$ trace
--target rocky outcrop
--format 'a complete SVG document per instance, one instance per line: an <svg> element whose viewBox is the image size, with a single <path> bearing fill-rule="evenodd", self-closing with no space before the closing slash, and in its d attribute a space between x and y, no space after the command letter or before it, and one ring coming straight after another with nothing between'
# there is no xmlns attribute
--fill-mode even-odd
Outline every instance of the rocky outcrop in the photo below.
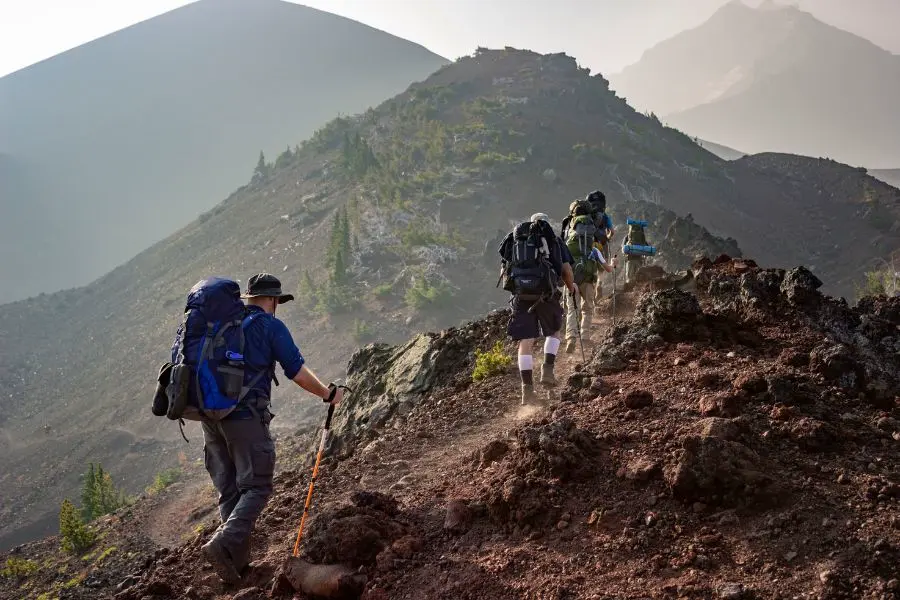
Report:
<svg viewBox="0 0 900 600"><path fill-rule="evenodd" d="M474 360L474 349L488 347L504 334L509 311L496 311L483 320L474 321L460 328L450 328L438 333L423 333L403 345L370 344L355 352L349 361L347 385L354 391L342 405L333 423L328 452L344 460L354 453L357 448L375 439L388 422L395 418L404 418L421 402L425 401L435 385L439 383L442 387L468 385Z"/></svg>

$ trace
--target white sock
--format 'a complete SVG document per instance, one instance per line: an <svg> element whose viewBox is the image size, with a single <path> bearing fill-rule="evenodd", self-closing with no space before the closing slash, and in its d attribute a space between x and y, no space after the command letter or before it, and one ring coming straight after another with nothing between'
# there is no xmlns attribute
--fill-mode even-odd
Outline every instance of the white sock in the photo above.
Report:
<svg viewBox="0 0 900 600"><path fill-rule="evenodd" d="M533 355L519 355L518 358L519 371L528 371L533 370Z"/></svg>
<svg viewBox="0 0 900 600"><path fill-rule="evenodd" d="M547 337L544 344L544 353L548 354L557 355L560 344L559 338Z"/></svg>

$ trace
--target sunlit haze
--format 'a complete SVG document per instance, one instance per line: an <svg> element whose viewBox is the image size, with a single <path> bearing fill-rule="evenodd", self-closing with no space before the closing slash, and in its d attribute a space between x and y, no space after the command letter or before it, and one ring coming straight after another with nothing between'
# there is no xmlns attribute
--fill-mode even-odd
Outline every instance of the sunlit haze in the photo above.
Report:
<svg viewBox="0 0 900 600"><path fill-rule="evenodd" d="M492 47L508 45L546 52L565 51L590 68L610 74L637 60L643 51L663 39L702 22L727 0L460 0L309 0L299 3L345 16L423 45L450 59L472 52L477 45ZM0 0L0 75L4 75L114 31L189 3L182 0L27 0ZM803 0L797 3L822 19L863 36L896 53L900 52L900 36L895 35L900 22L900 2L893 0Z"/></svg>

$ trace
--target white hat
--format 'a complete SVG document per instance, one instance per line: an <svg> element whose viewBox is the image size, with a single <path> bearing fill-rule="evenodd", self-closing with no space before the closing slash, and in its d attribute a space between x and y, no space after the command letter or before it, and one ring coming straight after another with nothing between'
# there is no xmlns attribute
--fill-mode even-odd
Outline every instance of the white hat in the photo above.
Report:
<svg viewBox="0 0 900 600"><path fill-rule="evenodd" d="M547 214L543 213L536 213L531 216L530 220L531 222L544 221L549 222L549 218Z"/></svg>

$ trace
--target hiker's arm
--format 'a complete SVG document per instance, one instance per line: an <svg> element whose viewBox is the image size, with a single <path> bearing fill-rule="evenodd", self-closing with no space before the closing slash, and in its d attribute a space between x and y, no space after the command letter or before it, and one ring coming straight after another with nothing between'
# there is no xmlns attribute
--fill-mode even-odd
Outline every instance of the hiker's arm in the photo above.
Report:
<svg viewBox="0 0 900 600"><path fill-rule="evenodd" d="M325 400L329 398L331 392L330 388L321 382L318 378L309 368L304 365L292 380L304 390ZM340 388L338 389L332 404L338 404L342 396Z"/></svg>
<svg viewBox="0 0 900 600"><path fill-rule="evenodd" d="M595 247L592 251L589 258L593 260L599 264L603 268L605 272L609 273L613 272L614 264L611 267L604 258L600 249Z"/></svg>
<svg viewBox="0 0 900 600"><path fill-rule="evenodd" d="M576 287L574 281L574 274L571 265L567 262L562 264L562 276L563 280L570 292L575 293Z"/></svg>
<svg viewBox="0 0 900 600"><path fill-rule="evenodd" d="M286 326L279 319L274 319L270 328L271 336L271 342L275 358L284 369L285 376L292 380L308 392L325 400L329 398L331 390L319 380L315 374L305 366L305 361L293 340ZM342 397L342 391L338 389L331 404L338 404Z"/></svg>

